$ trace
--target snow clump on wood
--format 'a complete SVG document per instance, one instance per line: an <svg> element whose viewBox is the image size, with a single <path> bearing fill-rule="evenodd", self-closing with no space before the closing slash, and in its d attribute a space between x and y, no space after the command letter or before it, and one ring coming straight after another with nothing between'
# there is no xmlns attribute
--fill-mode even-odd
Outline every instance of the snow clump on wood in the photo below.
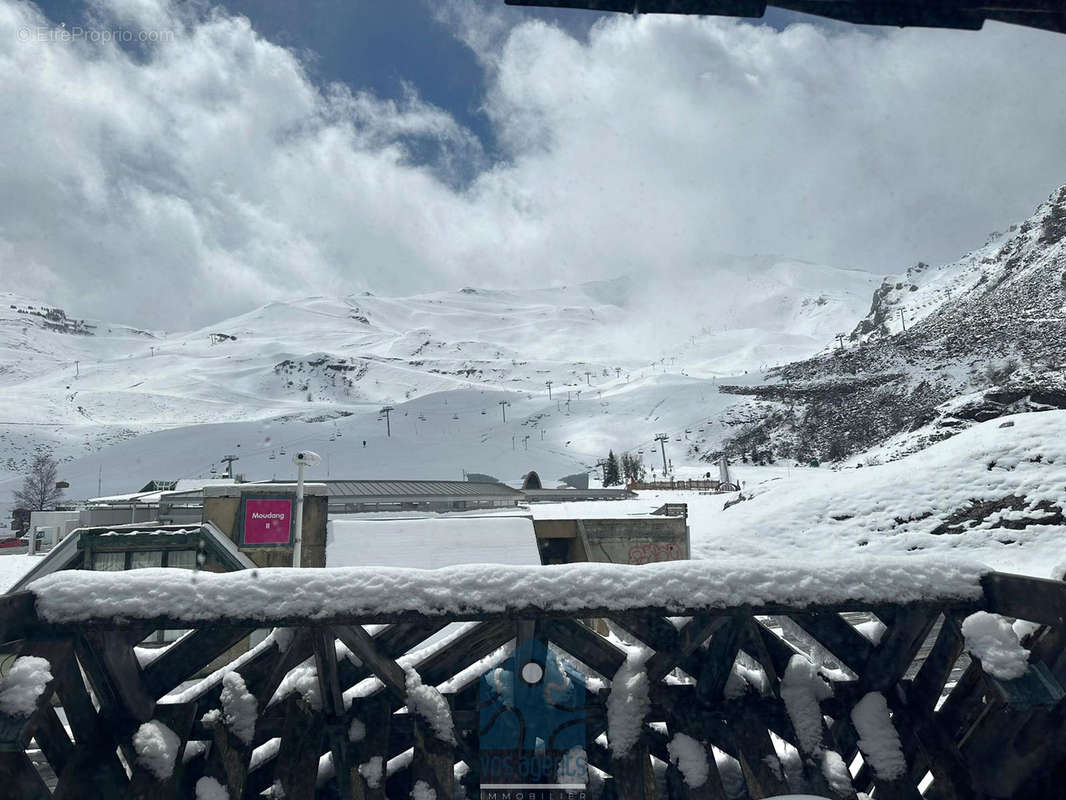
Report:
<svg viewBox="0 0 1066 800"><path fill-rule="evenodd" d="M617 755L625 755L637 741L643 722L650 709L648 676L644 666L652 652L648 647L629 647L626 661L621 665L612 680L610 692L607 699L608 739L611 751Z"/></svg>
<svg viewBox="0 0 1066 800"><path fill-rule="evenodd" d="M907 767L898 734L891 721L886 700L883 694L876 692L869 692L852 709L851 717L859 736L858 746L870 764L878 778L891 781L904 775Z"/></svg>
<svg viewBox="0 0 1066 800"><path fill-rule="evenodd" d="M780 689L780 694L797 735L802 754L809 755L817 753L821 743L823 722L819 703L832 695L832 688L819 674L815 665L804 654L794 654L787 665Z"/></svg>
<svg viewBox="0 0 1066 800"><path fill-rule="evenodd" d="M234 670L224 674L222 681L221 700L225 724L244 744L249 745L253 739L258 709L255 697L249 692L241 675Z"/></svg>
<svg viewBox="0 0 1066 800"><path fill-rule="evenodd" d="M228 792L217 780L208 776L200 778L197 782L195 788L196 794L196 800L230 800Z"/></svg>
<svg viewBox="0 0 1066 800"><path fill-rule="evenodd" d="M416 671L409 668L405 670L408 708L428 722L438 739L449 743L455 744L454 727L448 703L435 687L424 685Z"/></svg>
<svg viewBox="0 0 1066 800"><path fill-rule="evenodd" d="M966 649L979 660L983 669L994 677L1004 680L1020 678L1027 671L1029 654L1020 643L1016 631L1009 622L999 615L981 611L968 616L962 624L962 630L965 640Z"/></svg>
<svg viewBox="0 0 1066 800"><path fill-rule="evenodd" d="M358 766L358 771L366 782L369 788L374 789L379 787L383 776L384 766L382 756L375 756Z"/></svg>
<svg viewBox="0 0 1066 800"><path fill-rule="evenodd" d="M46 659L34 656L24 656L16 659L9 671L0 681L0 711L15 717L28 717L35 712L38 700L53 677L50 671L50 664Z"/></svg>
<svg viewBox="0 0 1066 800"><path fill-rule="evenodd" d="M697 788L705 784L709 775L709 767L705 745L697 740L683 733L676 733L668 744L667 748L671 762L677 765L686 783L693 788Z"/></svg>
<svg viewBox="0 0 1066 800"><path fill-rule="evenodd" d="M171 776L181 742L177 734L164 724L156 720L152 720L139 726L132 739L132 743L137 756L137 761L160 780L165 780Z"/></svg>

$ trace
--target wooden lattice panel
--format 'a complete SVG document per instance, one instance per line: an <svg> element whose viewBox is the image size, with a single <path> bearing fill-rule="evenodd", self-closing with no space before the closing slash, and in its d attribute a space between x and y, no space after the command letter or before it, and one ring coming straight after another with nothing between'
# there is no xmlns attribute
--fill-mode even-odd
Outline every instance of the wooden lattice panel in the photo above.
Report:
<svg viewBox="0 0 1066 800"><path fill-rule="evenodd" d="M1066 749L1064 714L1066 585L993 573L983 578L984 597L978 602L778 608L693 609L684 619L638 607L606 615L601 608L564 615L528 609L509 614L466 614L465 626L426 646L454 620L440 615L374 625L365 615L349 620L295 620L207 678L195 677L254 631L248 621L132 620L102 619L68 625L38 620L32 594L0 598L7 652L47 659L51 676L30 715L0 715L0 798L193 798L201 781L216 781L233 798L260 797L265 791L284 798L397 798L432 789L436 797L479 796L479 677L503 663L514 644L535 638L588 679L584 705L585 757L599 778L588 792L607 798L757 798L797 792L842 799L872 792L875 798L936 797L1056 797ZM1031 654L1026 675L1007 681L994 678L964 652L961 620L981 609L1041 624L1025 639ZM648 702L636 742L624 751L612 741L610 693L625 691L617 675L633 676L636 652ZM853 711L877 707L882 697L902 752L902 768L866 753ZM816 714L801 716L789 673L811 657L811 673L828 688L815 694ZM144 723L173 735L177 756L169 773L144 756ZM158 627L192 630L142 666L136 644ZM704 755L707 775L702 782L685 775L694 744ZM446 703L446 731L425 704ZM879 636L869 636L852 623L880 621ZM688 763L675 757L678 740L688 743Z"/></svg>

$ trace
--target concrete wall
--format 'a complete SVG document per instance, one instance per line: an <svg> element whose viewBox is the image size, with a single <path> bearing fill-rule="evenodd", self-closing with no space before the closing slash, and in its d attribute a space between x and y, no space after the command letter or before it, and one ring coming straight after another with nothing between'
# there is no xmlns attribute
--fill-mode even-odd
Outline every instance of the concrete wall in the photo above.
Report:
<svg viewBox="0 0 1066 800"><path fill-rule="evenodd" d="M660 519L615 519L611 520L587 519L577 521L578 533L590 560L629 564L641 564L661 561L682 560L689 558L688 528L686 519L677 517L664 517Z"/></svg>
<svg viewBox="0 0 1066 800"><path fill-rule="evenodd" d="M533 520L543 563L573 563L586 561L629 564L638 564L670 560L682 560L690 558L687 520L681 517L649 518Z"/></svg>
<svg viewBox="0 0 1066 800"><path fill-rule="evenodd" d="M260 567L292 567L293 549L291 545L280 545L256 547L241 546L239 539L239 514L242 496L295 494L296 484L239 484L229 486L205 487L203 519L211 522L237 544L240 550ZM305 484L302 537L301 567L324 567L326 562L326 525L328 514L328 499L325 486L318 484Z"/></svg>

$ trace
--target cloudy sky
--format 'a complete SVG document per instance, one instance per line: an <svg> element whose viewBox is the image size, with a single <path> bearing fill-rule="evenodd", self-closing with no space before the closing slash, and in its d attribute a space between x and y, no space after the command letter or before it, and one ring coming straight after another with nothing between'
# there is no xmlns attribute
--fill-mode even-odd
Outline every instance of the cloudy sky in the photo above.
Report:
<svg viewBox="0 0 1066 800"><path fill-rule="evenodd" d="M362 291L396 294L472 285L501 286L600 278L638 271L673 276L715 269L716 253L771 253L887 273L921 260L942 263L982 243L989 232L1024 217L1066 178L1066 37L998 24L979 32L859 29L775 14L763 22L519 10L494 2L322 0L306 3L171 4L165 0L41 3L0 0L0 287L69 307L72 313L173 329L217 319L284 296Z"/></svg>

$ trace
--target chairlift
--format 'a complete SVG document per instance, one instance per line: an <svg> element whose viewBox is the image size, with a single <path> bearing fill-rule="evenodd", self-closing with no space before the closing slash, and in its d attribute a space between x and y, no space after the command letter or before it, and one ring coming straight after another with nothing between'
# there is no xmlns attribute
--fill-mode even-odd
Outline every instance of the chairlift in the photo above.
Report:
<svg viewBox="0 0 1066 800"><path fill-rule="evenodd" d="M286 450L283 448L282 448L278 451L279 455L286 455Z"/></svg>
<svg viewBox="0 0 1066 800"><path fill-rule="evenodd" d="M487 412L484 409L480 411L481 415L486 415Z"/></svg>
<svg viewBox="0 0 1066 800"><path fill-rule="evenodd" d="M459 418L458 414L453 414L452 420L458 420Z"/></svg>
<svg viewBox="0 0 1066 800"><path fill-rule="evenodd" d="M268 460L276 460L276 455L273 453L272 452L268 458Z"/></svg>

